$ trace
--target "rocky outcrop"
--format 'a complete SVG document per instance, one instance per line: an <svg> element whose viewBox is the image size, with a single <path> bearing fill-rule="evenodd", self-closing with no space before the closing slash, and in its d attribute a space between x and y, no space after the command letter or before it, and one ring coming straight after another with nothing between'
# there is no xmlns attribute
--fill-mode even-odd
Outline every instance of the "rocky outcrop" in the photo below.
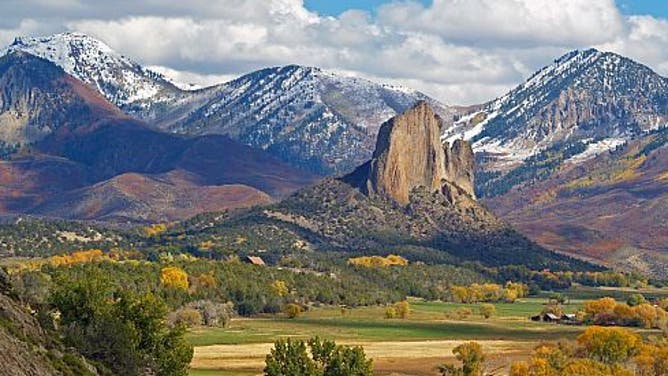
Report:
<svg viewBox="0 0 668 376"><path fill-rule="evenodd" d="M444 145L445 159L445 166L447 179L461 188L469 195L475 199L474 184L474 176L475 158L470 142L459 139L454 141L451 147L447 144Z"/></svg>
<svg viewBox="0 0 668 376"><path fill-rule="evenodd" d="M423 186L432 190L438 190L441 186L441 181L446 177L445 166L445 157L440 139L441 120L425 102L419 102L416 106L384 123L381 127L372 159L370 163L366 186L368 192L377 194L391 198L402 204L407 204L409 200L409 194L412 189L419 186Z"/></svg>
<svg viewBox="0 0 668 376"><path fill-rule="evenodd" d="M420 101L412 108L384 123L381 127L372 160L358 169L354 174L363 191L370 195L377 195L389 198L403 205L409 204L411 191L418 187L424 187L433 192L438 191L443 192L454 203L459 195L467 194L473 199L473 167L474 159L472 149L468 143L461 140L455 141L452 147L441 142L442 120L426 102Z"/></svg>

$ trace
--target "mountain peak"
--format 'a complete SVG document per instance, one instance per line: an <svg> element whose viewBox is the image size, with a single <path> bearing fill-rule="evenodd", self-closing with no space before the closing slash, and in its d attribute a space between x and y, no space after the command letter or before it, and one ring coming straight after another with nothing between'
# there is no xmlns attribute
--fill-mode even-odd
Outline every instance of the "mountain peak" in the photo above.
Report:
<svg viewBox="0 0 668 376"><path fill-rule="evenodd" d="M175 100L182 92L160 74L149 70L117 52L103 42L86 34L78 32L66 32L49 36L35 37L17 37L0 55L4 55L19 50L50 61L62 68L66 73L95 88L107 99L127 112L140 115L139 117L147 117L153 107L158 107L162 103Z"/></svg>

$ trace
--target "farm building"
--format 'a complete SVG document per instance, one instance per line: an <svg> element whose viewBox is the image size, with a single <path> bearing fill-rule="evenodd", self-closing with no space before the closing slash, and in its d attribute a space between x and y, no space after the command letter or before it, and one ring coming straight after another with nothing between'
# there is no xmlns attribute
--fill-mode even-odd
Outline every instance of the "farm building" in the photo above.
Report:
<svg viewBox="0 0 668 376"><path fill-rule="evenodd" d="M244 260L246 263L258 266L264 266L266 265L264 261L261 257L257 256L246 256L246 257Z"/></svg>

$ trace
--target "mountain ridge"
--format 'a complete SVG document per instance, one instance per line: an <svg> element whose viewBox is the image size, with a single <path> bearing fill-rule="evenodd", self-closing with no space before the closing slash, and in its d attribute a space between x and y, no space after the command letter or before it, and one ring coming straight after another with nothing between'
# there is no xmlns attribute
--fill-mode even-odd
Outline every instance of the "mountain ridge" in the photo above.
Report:
<svg viewBox="0 0 668 376"><path fill-rule="evenodd" d="M494 161L488 164L487 169L506 171L521 164L526 158L534 156L559 142L566 143L582 142L586 144L604 139L620 139L626 141L668 123L668 79L660 76L647 67L623 56L593 49L571 51L535 73L524 82L502 96L483 105L481 109L461 118L444 136L448 139L464 138L473 141L476 153L489 155Z"/></svg>
<svg viewBox="0 0 668 376"><path fill-rule="evenodd" d="M63 33L45 37L18 39L0 55L15 51L23 51L49 60L60 66L68 73L94 88L129 115L149 123L162 130L190 135L223 134L245 144L262 149L298 168L304 168L319 174L348 172L370 157L379 124L408 108L419 100L428 100L437 107L445 120L452 117L450 108L421 93L409 89L381 84L312 67L293 65L268 68L246 74L232 81L193 91L180 90L163 76L148 69L114 51L104 43L81 33Z"/></svg>
<svg viewBox="0 0 668 376"><path fill-rule="evenodd" d="M317 177L294 169L263 152L238 143L224 136L215 135L192 137L161 132L125 114L89 86L70 76L54 64L44 59L19 51L0 56L0 129L11 130L20 135L31 134L31 126L41 131L38 137L26 140L0 164L4 184L0 189L0 209L6 214L56 215L74 219L131 218L125 213L134 213L138 221L158 221L179 219L205 211L209 208L222 209L272 202L313 181ZM179 200L162 199L145 191L151 187L178 196ZM160 180L159 175L185 171L188 178L176 177ZM145 175L133 182L121 175L128 173ZM103 187L112 189L105 194L98 193ZM137 181L143 182L147 186L139 188ZM68 210L76 205L83 209Z"/></svg>

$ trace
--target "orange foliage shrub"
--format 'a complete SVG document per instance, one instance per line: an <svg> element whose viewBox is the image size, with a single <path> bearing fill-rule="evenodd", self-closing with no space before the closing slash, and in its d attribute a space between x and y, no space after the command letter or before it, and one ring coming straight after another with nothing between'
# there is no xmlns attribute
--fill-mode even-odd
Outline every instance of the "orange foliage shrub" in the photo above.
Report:
<svg viewBox="0 0 668 376"><path fill-rule="evenodd" d="M389 255L385 257L379 256L366 256L351 258L348 261L350 265L360 266L365 267L374 268L378 268L396 266L404 266L408 265L408 260L400 256L396 255Z"/></svg>
<svg viewBox="0 0 668 376"><path fill-rule="evenodd" d="M167 231L167 225L163 223L160 223L149 226L148 226L143 229L145 234L148 236L154 236L163 233Z"/></svg>
<svg viewBox="0 0 668 376"><path fill-rule="evenodd" d="M49 258L49 263L55 266L62 266L85 263L94 262L99 261L103 259L103 251L99 249L91 249L87 250L77 251L70 254L58 256L53 256Z"/></svg>

